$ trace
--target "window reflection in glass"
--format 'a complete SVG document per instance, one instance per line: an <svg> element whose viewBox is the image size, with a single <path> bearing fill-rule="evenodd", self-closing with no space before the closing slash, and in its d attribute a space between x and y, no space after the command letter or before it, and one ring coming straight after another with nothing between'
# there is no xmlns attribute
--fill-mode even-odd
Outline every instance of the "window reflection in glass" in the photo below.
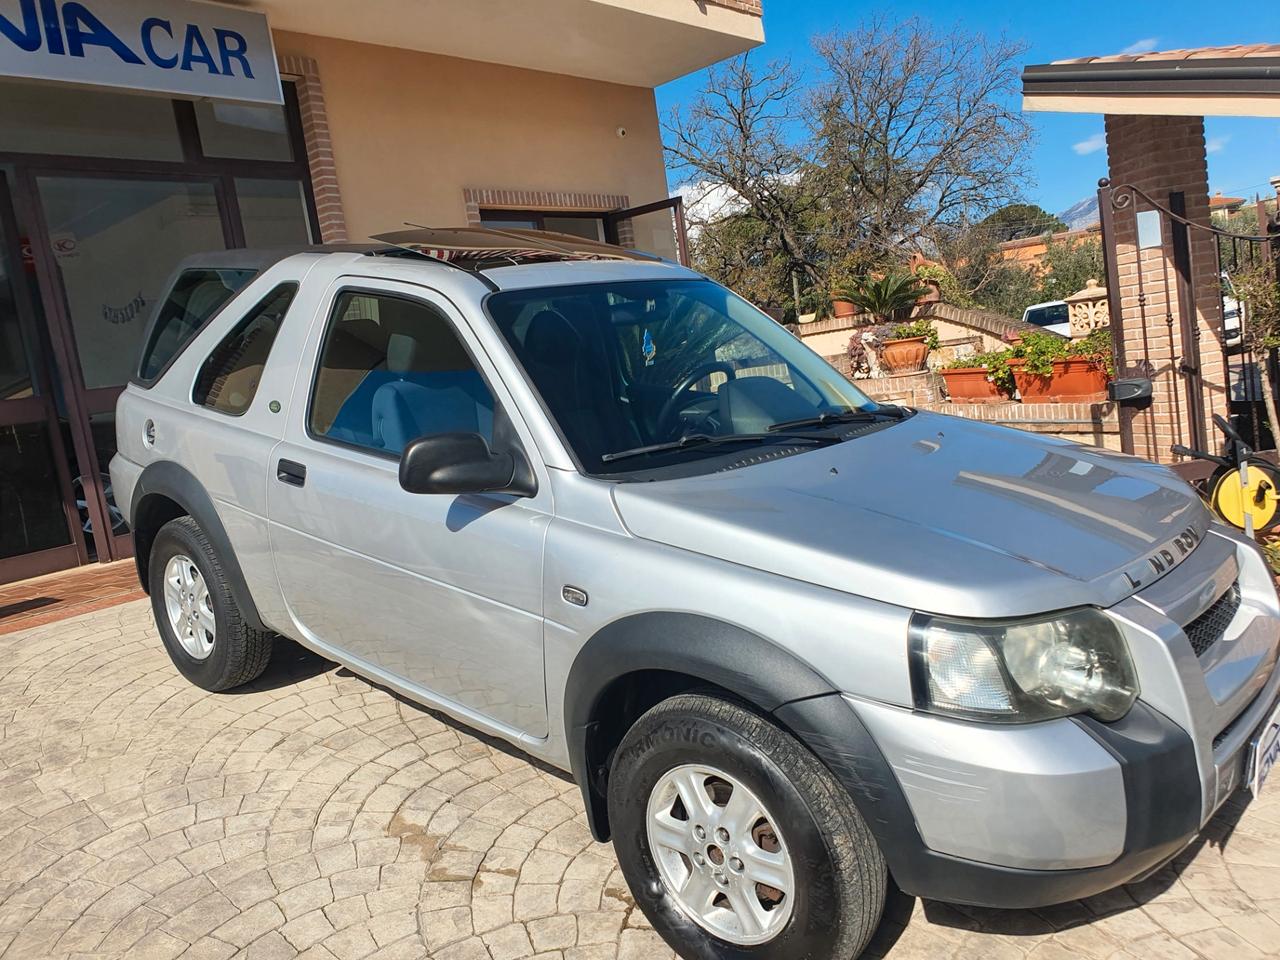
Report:
<svg viewBox="0 0 1280 960"><path fill-rule="evenodd" d="M145 325L174 268L187 255L226 248L214 185L205 182L159 181L88 177L41 177L38 182L56 262L63 281L85 385L91 389L125 384L135 371Z"/></svg>

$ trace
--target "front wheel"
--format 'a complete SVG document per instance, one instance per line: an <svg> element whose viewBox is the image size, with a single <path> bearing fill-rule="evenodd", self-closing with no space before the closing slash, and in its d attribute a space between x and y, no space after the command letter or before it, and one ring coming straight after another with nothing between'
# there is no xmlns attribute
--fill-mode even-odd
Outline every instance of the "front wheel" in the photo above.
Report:
<svg viewBox="0 0 1280 960"><path fill-rule="evenodd" d="M742 706L709 695L687 694L662 702L639 719L621 743L610 772L608 800L615 850L634 896L656 929L681 956L703 960L809 958L853 959L863 951L883 913L888 872L882 855L847 793L816 758L786 732Z"/></svg>

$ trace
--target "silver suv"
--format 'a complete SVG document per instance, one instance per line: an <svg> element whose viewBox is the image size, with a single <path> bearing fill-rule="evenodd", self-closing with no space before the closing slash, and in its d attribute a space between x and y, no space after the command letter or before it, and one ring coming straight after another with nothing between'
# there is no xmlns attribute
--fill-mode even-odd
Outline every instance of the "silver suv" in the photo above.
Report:
<svg viewBox="0 0 1280 960"><path fill-rule="evenodd" d="M217 692L255 679L279 634L569 772L579 783L594 836L612 841L636 900L663 936L687 957L856 957L878 924L890 876L907 894L978 905L1028 908L1090 895L1153 872L1187 845L1237 787L1259 789L1277 754L1280 605L1259 551L1210 517L1192 491L1164 468L1096 448L873 402L779 325L718 284L680 267L567 237L479 231L407 231L374 249L212 254L184 264L146 335L137 378L120 399L113 487L134 530L138 568L172 661L193 683Z"/></svg>

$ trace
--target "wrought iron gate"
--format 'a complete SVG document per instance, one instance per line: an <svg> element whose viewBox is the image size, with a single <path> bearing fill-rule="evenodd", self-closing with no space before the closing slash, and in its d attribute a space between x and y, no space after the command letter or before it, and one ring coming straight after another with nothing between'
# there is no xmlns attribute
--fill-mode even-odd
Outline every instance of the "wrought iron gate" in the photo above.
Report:
<svg viewBox="0 0 1280 960"><path fill-rule="evenodd" d="M1232 280L1248 269L1267 269L1275 282L1280 261L1280 212L1270 214L1264 201L1256 205L1258 233L1240 234L1187 218L1185 194L1173 191L1160 200L1132 184L1113 185L1106 179L1100 181L1098 196L1117 371L1166 383L1178 442L1203 450L1217 449L1221 438L1207 436L1206 410L1211 404L1204 376L1205 361L1213 362L1211 351L1220 351L1229 410L1236 427L1258 450L1275 448L1268 428L1259 363L1267 363L1276 372L1276 349L1258 350L1258 338L1250 336L1247 305L1236 296ZM1218 343L1204 339L1197 313L1205 313L1215 329L1221 332ZM1167 336L1169 356L1148 345ZM1214 290L1196 289L1211 278ZM1123 432L1129 452L1133 438ZM1202 260L1211 257L1209 270Z"/></svg>

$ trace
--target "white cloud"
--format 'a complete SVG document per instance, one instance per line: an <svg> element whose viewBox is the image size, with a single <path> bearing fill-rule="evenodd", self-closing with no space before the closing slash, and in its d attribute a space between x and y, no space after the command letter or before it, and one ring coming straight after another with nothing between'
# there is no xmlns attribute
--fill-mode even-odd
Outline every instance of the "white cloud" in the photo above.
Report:
<svg viewBox="0 0 1280 960"><path fill-rule="evenodd" d="M1213 154L1222 152L1231 139L1231 135L1221 135L1208 138L1206 142L1206 153Z"/></svg>
<svg viewBox="0 0 1280 960"><path fill-rule="evenodd" d="M1105 148L1106 144L1105 133L1099 132L1082 141L1074 144L1072 148L1077 155L1084 156L1094 153Z"/></svg>
<svg viewBox="0 0 1280 960"><path fill-rule="evenodd" d="M1119 52L1123 55L1136 55L1151 52L1156 50L1159 38L1153 37L1140 39Z"/></svg>

